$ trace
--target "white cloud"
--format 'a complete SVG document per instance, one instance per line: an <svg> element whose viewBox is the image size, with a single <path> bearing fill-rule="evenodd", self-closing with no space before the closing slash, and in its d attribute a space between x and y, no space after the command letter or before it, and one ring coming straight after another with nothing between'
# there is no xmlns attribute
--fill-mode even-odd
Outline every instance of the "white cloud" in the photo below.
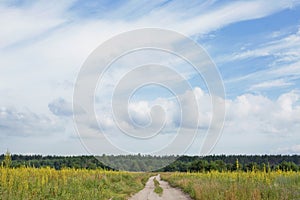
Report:
<svg viewBox="0 0 300 200"><path fill-rule="evenodd" d="M150 123L151 118L150 117L151 108L150 107L148 103L149 102L144 101L140 101L136 103L130 103L128 107L129 112L131 119L131 123L140 126L145 126Z"/></svg>
<svg viewBox="0 0 300 200"><path fill-rule="evenodd" d="M32 40L37 37L41 34L45 33L54 28L59 26L68 21L67 19L63 17L63 13L70 5L70 1L54 1L50 2L46 1L40 1L26 6L20 7L12 6L0 5L0 23L3 28L0 33L0 49L19 42L25 42L28 40Z"/></svg>
<svg viewBox="0 0 300 200"><path fill-rule="evenodd" d="M164 124L169 129L177 129L179 126L190 129L195 129L197 126L197 120L199 120L198 127L203 128L208 128L212 116L211 111L212 106L211 103L211 97L200 88L197 87L193 90L189 90L182 94L177 96L179 101L181 105L177 103L176 97L170 98L159 98L149 101L144 100L131 102L128 105L128 113L130 117L128 120L125 113L119 113L119 117L122 118L120 123L124 123L127 127L131 127L131 129L141 128L142 129L150 125L154 127ZM109 108L102 108L97 114L99 122L103 127L107 127L108 123L112 128L114 121L111 115L108 119L109 113L103 113L103 110L109 110ZM163 113L157 110L157 115L154 109L158 107L162 108ZM195 101L199 105L194 104L194 99ZM185 119L181 121L182 117ZM181 115L185 113L185 116ZM105 104L108 106L110 104Z"/></svg>
<svg viewBox="0 0 300 200"><path fill-rule="evenodd" d="M260 83L252 85L249 90L254 90L267 89L271 89L281 87L285 87L293 85L293 84L282 79L278 79L278 80L267 81Z"/></svg>
<svg viewBox="0 0 300 200"><path fill-rule="evenodd" d="M225 100L227 116L226 118L225 125L228 132L238 133L236 132L247 134L251 133L289 135L297 134L297 128L299 127L300 117L300 95L297 91L293 91L280 95L276 100L272 100L265 96L261 95L245 94L237 97L233 100ZM151 122L150 112L153 105L160 105L165 110L166 118L156 118L163 121L166 120L168 126L175 129L179 126L180 116L181 109L188 109L189 116L185 120L185 124L181 124L181 127L194 129L195 127L194 123L197 115L200 123L199 126L203 128L208 128L212 117L211 102L210 96L199 88L195 88L194 91L186 91L186 93L180 97L183 103L180 107L174 105L176 104L173 99L167 99L161 98L157 99L152 102L145 101L141 101L129 104L128 112L136 123L145 125ZM197 95L197 98L199 109L191 106L190 99L192 99L192 95ZM124 119L123 121L127 123L130 126L134 126L135 123L129 122ZM110 120L110 125L112 125L113 119ZM157 124L162 124L161 122Z"/></svg>
<svg viewBox="0 0 300 200"><path fill-rule="evenodd" d="M295 2L291 1L275 1L271 6L268 2L262 1L236 1L223 6L217 8L198 16L191 19L186 19L180 24L176 23L177 27L175 26L178 30L182 29L187 30L186 32L190 34L199 33L203 34L220 28L229 24L241 21L261 18L276 12L280 10L293 7Z"/></svg>
<svg viewBox="0 0 300 200"><path fill-rule="evenodd" d="M262 95L245 94L237 97L232 100L225 100L226 108L226 116L222 142L217 145L216 152L221 153L228 150L231 153L269 153L271 154L278 153L277 147L288 143L293 144L299 137L298 131L300 127L300 94L296 91L291 91L287 93L284 93L274 100ZM175 135L179 127L187 132L195 130L195 118L197 121L197 114L200 124L201 134L205 132L209 126L211 121L212 115L210 96L200 88L196 88L192 91L186 91L181 97L183 103L180 108L173 99L167 98L161 98L150 101L139 101L129 104L128 113L131 114L133 120L143 126L138 126L125 118L120 122L128 130L134 130L138 132L144 129L143 125L147 125L152 122L150 116L151 109L153 105L160 105L164 111L164 115L152 115L155 122L151 124L156 131L156 124L160 125L166 122L162 133L168 133L168 135ZM112 134L110 131L116 126L115 121L105 113L98 113L99 122L103 127L107 128L107 134ZM180 124L180 109L188 109L189 116L186 116L184 123ZM192 95L196 95L199 107L199 110L191 106L190 101ZM192 154L199 151L201 143L199 140L189 153ZM123 141L123 138L116 135L114 139L116 143ZM203 135L199 135L200 138L203 139ZM169 138L163 138L167 141Z"/></svg>
<svg viewBox="0 0 300 200"><path fill-rule="evenodd" d="M232 84L234 88L238 85L245 87L245 91L252 91L259 92L263 90L269 90L276 93L276 89L283 88L287 91L293 89L299 89L296 82L300 77L300 62L298 61L292 63L286 63L271 67L268 68L262 67L262 70L258 70L252 73L248 73L248 74L228 79L223 82L226 84Z"/></svg>
<svg viewBox="0 0 300 200"><path fill-rule="evenodd" d="M247 50L240 52L235 53L235 54L230 56L229 60L240 60L249 58L253 58L267 56L274 56L275 58L275 63L273 64L279 64L283 62L295 62L299 60L300 58L300 27L297 32L284 37L280 39L277 38L274 40L261 45L257 48L252 50Z"/></svg>
<svg viewBox="0 0 300 200"><path fill-rule="evenodd" d="M71 103L67 102L62 98L58 98L49 103L48 106L49 110L55 115L60 116L70 116L74 113L72 111L72 107Z"/></svg>
<svg viewBox="0 0 300 200"><path fill-rule="evenodd" d="M299 127L300 117L300 109L299 98L300 96L298 92L293 91L280 95L277 100L273 101L265 96L248 94L242 95L238 97L234 100L227 100L227 122L225 123L229 130L232 130L232 132L238 132L246 134L249 133L276 134L288 136L297 134L297 131Z"/></svg>
<svg viewBox="0 0 300 200"><path fill-rule="evenodd" d="M300 29L298 28L297 32L288 35L280 38L275 38L268 42L264 43L253 49L247 49L229 56L230 55L225 56L223 62L232 61L240 61L246 59L255 59L260 58L265 56L272 57L272 61L265 66L261 66L254 62L258 70L250 74L249 73L245 75L229 79L224 82L233 84L231 83L237 84L237 82L244 84L249 86L248 90L256 91L257 90L267 90L277 88L289 88L295 84L294 81L300 78L300 35ZM238 62L236 65L240 65Z"/></svg>
<svg viewBox="0 0 300 200"><path fill-rule="evenodd" d="M8 107L2 107L0 110L0 138L11 137L36 137L56 135L57 133L65 130L62 122L56 119L48 117L48 116L36 114L27 109L20 111L14 108Z"/></svg>
<svg viewBox="0 0 300 200"><path fill-rule="evenodd" d="M276 77L283 76L290 76L296 78L298 78L300 75L300 61L298 61L291 64L283 65L275 69L271 70L269 70L267 75L276 76Z"/></svg>

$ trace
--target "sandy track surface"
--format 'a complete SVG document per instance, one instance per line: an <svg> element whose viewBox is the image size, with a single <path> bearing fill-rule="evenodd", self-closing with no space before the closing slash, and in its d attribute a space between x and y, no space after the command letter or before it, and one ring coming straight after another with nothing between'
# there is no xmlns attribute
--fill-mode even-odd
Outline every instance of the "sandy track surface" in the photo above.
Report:
<svg viewBox="0 0 300 200"><path fill-rule="evenodd" d="M191 198L187 195L185 194L179 189L171 187L168 182L164 181L163 182L160 178L160 174L156 176L150 177L145 186L145 188L130 198L129 200L191 200ZM155 188L153 179L156 178L157 182L158 180L160 184L161 185L159 186L163 188L163 192L161 196L154 192L154 188Z"/></svg>

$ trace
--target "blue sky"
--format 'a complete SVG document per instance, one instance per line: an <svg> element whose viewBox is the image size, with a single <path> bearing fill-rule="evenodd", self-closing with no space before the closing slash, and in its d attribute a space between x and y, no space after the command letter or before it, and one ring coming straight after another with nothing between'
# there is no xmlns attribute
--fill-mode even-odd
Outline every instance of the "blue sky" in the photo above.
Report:
<svg viewBox="0 0 300 200"><path fill-rule="evenodd" d="M91 52L103 42L114 36L127 31L149 27L169 29L186 35L204 47L216 65L223 79L226 95L224 102L226 106L226 118L221 138L212 152L218 154L287 154L300 153L300 89L300 1L220 1L75 1L10 1L2 0L0 5L0 96L0 152L5 152L7 148L13 153L62 154L88 154L78 138L72 116L73 90L77 75L82 65ZM137 123L146 123L152 105L159 104L170 113L166 115L168 123L167 132L175 131L178 119L176 107L168 91L148 87L136 94L132 103L128 107ZM186 91L182 96L187 98L191 91L197 96L203 108L199 111L203 122L202 127L208 127L210 119L209 95L201 78L189 73L184 64L178 68L193 87L190 91ZM96 113L100 123L112 132L113 120L110 115L104 99L108 100L106 84L100 92L104 91L99 101L96 101ZM115 78L123 75L116 65L112 72ZM195 154L200 146L194 145L187 153ZM133 62L131 57L127 62Z"/></svg>

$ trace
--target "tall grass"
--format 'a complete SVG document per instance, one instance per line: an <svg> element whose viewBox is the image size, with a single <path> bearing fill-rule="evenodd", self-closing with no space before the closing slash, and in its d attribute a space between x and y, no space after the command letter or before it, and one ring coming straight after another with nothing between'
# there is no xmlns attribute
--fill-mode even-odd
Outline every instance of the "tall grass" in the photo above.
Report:
<svg viewBox="0 0 300 200"><path fill-rule="evenodd" d="M14 200L27 199L35 200L36 199L111 199L127 199L132 194L137 192L142 189L149 176L148 174L138 173L120 172L100 170L70 169L55 170L51 168L43 168L39 169L33 168L20 168L16 169L10 168L2 168L0 170L0 199Z"/></svg>
<svg viewBox="0 0 300 200"><path fill-rule="evenodd" d="M198 173L162 173L161 175L162 179L166 180L173 186L182 188L187 193L194 199L199 200L251 200L267 199L269 200L300 199L300 172L289 172L275 171L273 172L220 172Z"/></svg>

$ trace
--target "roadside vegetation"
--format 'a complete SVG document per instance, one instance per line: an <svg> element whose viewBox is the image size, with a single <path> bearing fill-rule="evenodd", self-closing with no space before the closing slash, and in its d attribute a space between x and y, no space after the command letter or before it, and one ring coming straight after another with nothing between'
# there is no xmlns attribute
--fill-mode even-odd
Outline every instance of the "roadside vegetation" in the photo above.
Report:
<svg viewBox="0 0 300 200"><path fill-rule="evenodd" d="M300 199L300 173L291 171L285 172L279 170L270 172L259 171L245 172L241 171L231 172L221 172L215 171L203 173L182 173L178 172L168 173L161 173L161 178L169 182L171 186L180 188L194 199L199 200L216 200L214 199L223 200L247 200L254 199L252 200L266 199L270 200L287 199Z"/></svg>
<svg viewBox="0 0 300 200"><path fill-rule="evenodd" d="M109 171L98 169L94 170L80 169L65 169L57 170L48 167L44 168L26 168L28 167L14 168L0 167L0 199L5 200L12 200L29 199L33 200L48 199L76 199L80 200L85 199L126 199L143 188L150 175L146 173Z"/></svg>

